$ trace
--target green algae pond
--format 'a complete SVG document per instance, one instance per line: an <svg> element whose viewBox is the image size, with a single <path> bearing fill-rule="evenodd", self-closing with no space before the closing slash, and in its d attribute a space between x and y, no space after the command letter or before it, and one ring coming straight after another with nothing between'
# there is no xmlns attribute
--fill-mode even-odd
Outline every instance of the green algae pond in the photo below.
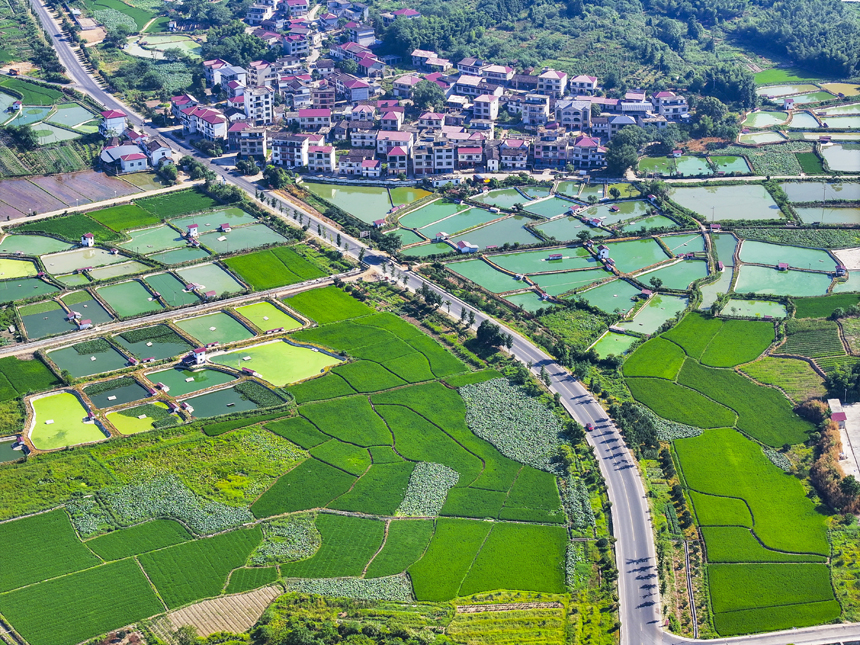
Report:
<svg viewBox="0 0 860 645"><path fill-rule="evenodd" d="M180 336L166 325L157 325L153 327L137 329L119 334L111 338L114 342L139 359L144 360L150 358L157 360L167 359L187 353L193 348Z"/></svg>
<svg viewBox="0 0 860 645"><path fill-rule="evenodd" d="M16 461L24 457L24 452L21 450L16 450L12 447L17 445L17 440L13 437L4 438L0 438L0 464Z"/></svg>
<svg viewBox="0 0 860 645"><path fill-rule="evenodd" d="M602 268L589 270L537 275L529 277L547 293L552 296L558 296L569 291L587 286L594 283L612 277L611 273Z"/></svg>
<svg viewBox="0 0 860 645"><path fill-rule="evenodd" d="M534 186L525 186L518 189L532 200L542 199L548 197L551 192L550 188Z"/></svg>
<svg viewBox="0 0 860 645"><path fill-rule="evenodd" d="M860 103L851 103L853 104L842 105L833 107L829 107L822 111L826 116L845 114L860 114Z"/></svg>
<svg viewBox="0 0 860 645"><path fill-rule="evenodd" d="M500 247L505 244L532 244L540 240L523 226L535 220L522 216L512 216L505 219L456 237L452 237L451 241L455 244L459 241L464 240L476 245L482 249L494 246Z"/></svg>
<svg viewBox="0 0 860 645"><path fill-rule="evenodd" d="M767 131L765 132L761 132L745 134L741 134L739 137L739 142L743 144L750 144L757 145L784 142L787 138L780 133L775 131Z"/></svg>
<svg viewBox="0 0 860 645"><path fill-rule="evenodd" d="M166 416L174 416L180 422L178 415L172 415L168 414L169 407L166 403L159 401L154 402L133 408L111 412L106 417L113 427L123 435L131 435L152 430L155 422ZM159 410L158 417L148 416L147 412L153 413L153 409Z"/></svg>
<svg viewBox="0 0 860 645"><path fill-rule="evenodd" d="M176 272L182 280L189 284L196 284L202 286L201 291L214 291L218 294L239 292L246 288L234 278L231 274L214 264L209 263L190 267L177 269Z"/></svg>
<svg viewBox="0 0 860 645"><path fill-rule="evenodd" d="M723 309L721 313L725 315L744 317L762 317L769 316L775 318L784 318L788 315L785 306L778 302L763 300L730 299Z"/></svg>
<svg viewBox="0 0 860 645"><path fill-rule="evenodd" d="M148 265L135 261L132 261L96 268L88 272L94 281L110 279L138 273L151 269Z"/></svg>
<svg viewBox="0 0 860 645"><path fill-rule="evenodd" d="M235 308L235 311L243 316L263 332L279 328L289 331L301 327L302 323L281 309L270 302L266 301Z"/></svg>
<svg viewBox="0 0 860 645"><path fill-rule="evenodd" d="M785 263L794 268L831 271L837 263L826 251L815 249L783 245L749 240L745 240L741 247L740 260L744 262L772 265L776 265L780 263Z"/></svg>
<svg viewBox="0 0 860 645"><path fill-rule="evenodd" d="M25 278L17 280L0 280L0 302L12 302L59 291L59 288L38 278Z"/></svg>
<svg viewBox="0 0 860 645"><path fill-rule="evenodd" d="M428 226L453 215L458 212L468 210L469 206L465 204L459 204L442 199L434 201L403 216L399 220L400 226L411 228L421 228Z"/></svg>
<svg viewBox="0 0 860 645"><path fill-rule="evenodd" d="M205 418L257 409L259 406L251 400L245 397L233 387L229 387L192 397L184 400L193 407L192 415L196 418Z"/></svg>
<svg viewBox="0 0 860 645"><path fill-rule="evenodd" d="M824 91L815 91L813 92L808 92L792 96L795 105L802 105L816 103L833 99L834 95Z"/></svg>
<svg viewBox="0 0 860 645"><path fill-rule="evenodd" d="M190 224L197 224L199 233L201 234L219 229L222 224L228 224L232 227L236 227L257 222L257 218L242 209L235 207L220 209L171 219L170 223L184 233Z"/></svg>
<svg viewBox="0 0 860 645"><path fill-rule="evenodd" d="M531 200L522 195L520 192L513 188L501 189L493 190L473 198L476 201L492 207L511 209L516 203L524 204Z"/></svg>
<svg viewBox="0 0 860 645"><path fill-rule="evenodd" d="M699 234L681 234L677 235L666 235L660 237L664 244L676 255L681 255L693 252L701 252L705 251L705 242L703 236Z"/></svg>
<svg viewBox="0 0 860 645"><path fill-rule="evenodd" d="M215 342L222 343L235 342L252 338L256 335L239 321L228 314L223 312L216 313L179 320L174 322L175 326L184 331L197 340L202 345Z"/></svg>
<svg viewBox="0 0 860 645"><path fill-rule="evenodd" d="M582 187L578 198L582 201L589 202L589 197L593 196L598 200L603 199L605 195L605 184L587 184Z"/></svg>
<svg viewBox="0 0 860 645"><path fill-rule="evenodd" d="M574 198L578 197L580 191L585 184L580 182L568 181L562 181L557 186L556 193L568 196Z"/></svg>
<svg viewBox="0 0 860 645"><path fill-rule="evenodd" d="M679 205L699 214L703 221L756 220L777 220L783 217L782 213L774 200L762 185L748 185L684 187L670 189L670 198Z"/></svg>
<svg viewBox="0 0 860 645"><path fill-rule="evenodd" d="M724 294L729 293L733 276L731 267L718 273L718 278L715 282L699 286L702 296L702 300L700 306L700 310L706 310L710 308L713 303L717 301L719 294Z"/></svg>
<svg viewBox="0 0 860 645"><path fill-rule="evenodd" d="M860 144L835 144L821 147L821 153L827 162L831 170L842 172L860 172Z"/></svg>
<svg viewBox="0 0 860 645"><path fill-rule="evenodd" d="M171 249L180 248L187 244L186 239L177 230L167 225L163 224L158 226L127 232L132 240L126 242L118 243L119 247L144 255L148 255L154 253Z"/></svg>
<svg viewBox="0 0 860 645"><path fill-rule="evenodd" d="M680 225L670 218L663 215L653 215L655 216L646 217L629 223L623 226L621 230L624 233L632 233L642 230L646 232L657 229L676 228Z"/></svg>
<svg viewBox="0 0 860 645"><path fill-rule="evenodd" d="M762 87L756 89L756 95L764 97L779 97L806 92L814 91L818 90L818 86L810 84L785 84Z"/></svg>
<svg viewBox="0 0 860 645"><path fill-rule="evenodd" d="M184 369L179 367L175 367L170 369L147 373L146 378L154 384L160 383L167 386L170 396L181 396L209 388L221 385L237 380L235 376L219 370L206 368L193 370Z"/></svg>
<svg viewBox="0 0 860 645"><path fill-rule="evenodd" d="M647 175L670 176L675 173L675 163L673 157L664 156L659 157L644 157L639 160L637 168L640 174Z"/></svg>
<svg viewBox="0 0 860 645"><path fill-rule="evenodd" d="M576 240L579 233L583 231L588 231L593 238L609 236L608 232L601 229L592 227L586 224L581 220L575 217L562 217L543 224L536 225L535 229L549 238L554 238L559 241L569 241Z"/></svg>
<svg viewBox="0 0 860 645"><path fill-rule="evenodd" d="M326 184L311 182L303 182L301 185L312 193L347 212L362 221L369 224L378 219L384 218L392 208L387 188L381 187Z"/></svg>
<svg viewBox="0 0 860 645"><path fill-rule="evenodd" d="M201 302L198 295L192 291L187 289L185 284L175 276L169 273L157 273L143 278L143 280L154 292L159 293L167 304L172 307L194 304Z"/></svg>
<svg viewBox="0 0 860 645"><path fill-rule="evenodd" d="M704 157L683 155L675 159L676 174L684 177L705 176L713 174L713 170Z"/></svg>
<svg viewBox="0 0 860 645"><path fill-rule="evenodd" d="M616 268L623 273L630 273L665 260L669 259L662 247L652 238L608 243L610 258L614 260Z"/></svg>
<svg viewBox="0 0 860 645"><path fill-rule="evenodd" d="M19 307L18 312L28 339L32 340L69 332L76 329L67 319L67 312L56 301L47 301Z"/></svg>
<svg viewBox="0 0 860 645"><path fill-rule="evenodd" d="M430 195L430 192L418 187L401 186L389 189L390 198L393 206L403 206L419 200Z"/></svg>
<svg viewBox="0 0 860 645"><path fill-rule="evenodd" d="M788 119L788 113L779 111L757 111L749 114L741 125L754 128L764 128L776 125L783 125Z"/></svg>
<svg viewBox="0 0 860 645"><path fill-rule="evenodd" d="M200 235L199 240L201 244L215 253L220 254L255 248L272 244L281 244L287 242L286 238L272 229L262 224L251 224L251 225L234 228L229 232L223 232L217 231Z"/></svg>
<svg viewBox="0 0 860 645"><path fill-rule="evenodd" d="M843 293L856 292L860 291L860 272L856 271L848 271L848 279L845 281L835 283L832 290L833 293Z"/></svg>
<svg viewBox="0 0 860 645"><path fill-rule="evenodd" d="M739 243L738 239L732 233L720 233L718 234L712 234L712 239L713 245L716 250L718 260L723 262L724 266L733 266L735 252Z"/></svg>
<svg viewBox="0 0 860 645"><path fill-rule="evenodd" d="M96 423L85 423L84 419L90 415L76 395L65 391L34 398L30 401L34 411L32 425L29 434L34 446L41 450L51 450L105 439L106 435Z"/></svg>
<svg viewBox="0 0 860 645"><path fill-rule="evenodd" d="M619 279L576 294L591 305L609 313L617 311L626 313L633 307L633 298L640 294L641 289L624 280Z"/></svg>
<svg viewBox="0 0 860 645"><path fill-rule="evenodd" d="M609 331L599 338L589 349L593 349L601 360L611 355L621 356L625 355L633 344L640 340L638 337L626 334Z"/></svg>
<svg viewBox="0 0 860 645"><path fill-rule="evenodd" d="M148 389L143 386L132 378L128 377L124 379L117 379L117 385L111 389L101 390L102 383L95 386L84 388L84 393L87 395L94 406L101 409L108 408L133 402L147 398L150 396ZM92 394L87 390L95 390Z"/></svg>
<svg viewBox="0 0 860 645"><path fill-rule="evenodd" d="M793 207L796 213L803 223L840 224L860 224L860 208L852 207Z"/></svg>
<svg viewBox="0 0 860 645"><path fill-rule="evenodd" d="M860 116L828 116L823 119L823 121L826 127L833 129L855 129L860 128Z"/></svg>
<svg viewBox="0 0 860 645"><path fill-rule="evenodd" d="M19 234L7 234L0 243L0 253L29 255L34 256L59 252L73 248L69 243L53 238L41 235Z"/></svg>
<svg viewBox="0 0 860 645"><path fill-rule="evenodd" d="M76 378L84 377L117 370L127 366L128 359L102 339L96 341L89 341L72 346L50 351L47 356L59 367L60 371L67 370Z"/></svg>
<svg viewBox="0 0 860 645"><path fill-rule="evenodd" d="M62 296L61 299L68 308L72 311L80 314L82 319L89 319L95 325L110 322L114 317L96 300L85 291L77 291Z"/></svg>
<svg viewBox="0 0 860 645"><path fill-rule="evenodd" d="M33 261L27 260L0 258L0 279L12 279L36 276L38 272L37 268Z"/></svg>
<svg viewBox="0 0 860 645"><path fill-rule="evenodd" d="M503 268L518 274L527 274L569 269L575 269L593 267L597 265L597 261L585 247L574 247L532 250L494 255L487 258L494 263ZM561 259L550 259L551 255L561 255Z"/></svg>
<svg viewBox="0 0 860 645"><path fill-rule="evenodd" d="M427 241L427 240L411 230L399 228L385 234L389 236L395 236L401 239L401 246L405 246L410 244L414 244Z"/></svg>
<svg viewBox="0 0 860 645"><path fill-rule="evenodd" d="M473 259L446 265L450 270L475 283L493 293L499 293L523 288L527 285L521 281L517 281L514 276L499 271L480 259Z"/></svg>
<svg viewBox="0 0 860 645"><path fill-rule="evenodd" d="M708 263L703 260L684 260L643 274L636 275L636 279L642 283L649 284L652 278L660 279L664 288L679 290L687 290L694 281L706 277L708 273Z"/></svg>
<svg viewBox="0 0 860 645"><path fill-rule="evenodd" d="M279 388L322 373L326 368L342 363L342 360L314 348L294 345L282 340L252 346L246 347L214 356L210 359L212 363L227 366L239 370L246 368L253 370L264 380Z"/></svg>
<svg viewBox="0 0 860 645"><path fill-rule="evenodd" d="M485 209L479 208L469 208L471 209L459 212L442 220L420 228L421 232L432 239L437 232L445 232L449 234L456 234L471 228L485 224L504 216L503 214L497 213L493 213Z"/></svg>
<svg viewBox="0 0 860 645"><path fill-rule="evenodd" d="M541 309L549 309L555 306L554 303L543 300L536 292L532 291L521 293L508 296L504 296L504 299L528 312L534 313Z"/></svg>
<svg viewBox="0 0 860 645"><path fill-rule="evenodd" d="M805 181L801 182L785 182L778 184L791 202L809 202L816 203L838 201L847 201L851 202L860 201L860 183L844 182Z"/></svg>
<svg viewBox="0 0 860 645"><path fill-rule="evenodd" d="M623 329L649 335L655 333L663 323L685 310L689 303L689 299L685 297L655 294L647 302L635 315L632 320L619 323L615 326Z"/></svg>
<svg viewBox="0 0 860 645"><path fill-rule="evenodd" d="M77 270L88 267L98 267L127 261L131 259L121 254L112 254L106 250L98 248L80 248L72 250L45 255L41 258L48 272L54 274L62 274L71 273Z"/></svg>
<svg viewBox="0 0 860 645"><path fill-rule="evenodd" d="M151 259L169 265L180 264L201 259L210 257L210 254L204 249L197 247L185 247L179 249L157 253L147 256Z"/></svg>
<svg viewBox="0 0 860 645"><path fill-rule="evenodd" d="M793 270L783 271L767 267L747 265L741 267L735 287L735 291L739 293L752 293L774 295L784 295L796 297L822 295L826 293L831 283L831 278L827 274L819 273L811 273Z"/></svg>
<svg viewBox="0 0 860 645"><path fill-rule="evenodd" d="M450 245L443 243L429 243L402 250L401 255L408 257L425 257L430 255L445 254L452 254L456 252Z"/></svg>
<svg viewBox="0 0 860 645"><path fill-rule="evenodd" d="M748 174L752 172L748 163L744 157L728 155L729 156L710 156L709 159L716 167L716 172L721 172L727 174L737 173L740 174Z"/></svg>
<svg viewBox="0 0 860 645"><path fill-rule="evenodd" d="M121 317L126 318L154 312L163 309L161 303L140 282L133 280L95 289L100 297Z"/></svg>
<svg viewBox="0 0 860 645"><path fill-rule="evenodd" d="M92 281L83 273L78 273L76 274L71 274L54 276L54 278L64 285L71 287L87 285Z"/></svg>

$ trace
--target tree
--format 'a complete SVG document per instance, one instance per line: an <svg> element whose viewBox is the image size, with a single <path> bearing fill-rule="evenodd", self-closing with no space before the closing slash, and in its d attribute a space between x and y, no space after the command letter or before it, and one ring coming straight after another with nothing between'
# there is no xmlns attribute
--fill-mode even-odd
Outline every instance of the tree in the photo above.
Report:
<svg viewBox="0 0 860 645"><path fill-rule="evenodd" d="M263 171L264 180L268 183L271 188L276 189L282 189L288 185L291 181L289 176L283 168L272 165L267 165Z"/></svg>
<svg viewBox="0 0 860 645"><path fill-rule="evenodd" d="M361 247L359 252L358 259L359 262L363 262L363 260L365 255L366 249L365 247Z"/></svg>
<svg viewBox="0 0 860 645"><path fill-rule="evenodd" d="M841 480L839 484L840 492L851 501L860 496L860 481L857 481L853 475L848 475Z"/></svg>
<svg viewBox="0 0 860 645"><path fill-rule="evenodd" d="M415 106L419 111L424 111L433 107L440 108L446 102L445 94L441 88L433 82L422 80L413 88L413 95L412 99Z"/></svg>
<svg viewBox="0 0 860 645"><path fill-rule="evenodd" d="M487 347L499 347L505 345L504 336L500 327L489 320L484 320L480 325L477 330L476 336L479 343Z"/></svg>
<svg viewBox="0 0 860 645"><path fill-rule="evenodd" d="M609 173L619 176L623 176L627 170L633 167L638 162L638 153L636 148L631 145L612 145L613 141L610 141L606 155L606 162Z"/></svg>
<svg viewBox="0 0 860 645"><path fill-rule="evenodd" d="M125 24L119 23L109 29L107 34L104 39L103 44L108 47L121 48L126 42L128 37L131 33L130 28Z"/></svg>
<svg viewBox="0 0 860 645"><path fill-rule="evenodd" d="M470 327L474 325L475 321L475 316L474 311L470 310L469 310L468 314L469 324Z"/></svg>
<svg viewBox="0 0 860 645"><path fill-rule="evenodd" d="M612 198L616 200L619 199L620 195L620 191L616 186L612 186L609 191Z"/></svg>
<svg viewBox="0 0 860 645"><path fill-rule="evenodd" d="M662 287L663 282L660 278L656 277L652 277L649 282L655 291L660 289L661 285Z"/></svg>
<svg viewBox="0 0 860 645"><path fill-rule="evenodd" d="M242 174L246 176L256 175L261 171L257 164L253 159L244 159L246 160L241 160L236 163L236 169Z"/></svg>
<svg viewBox="0 0 860 645"><path fill-rule="evenodd" d="M592 103L590 109L591 113L591 117L594 118L600 117L602 113L602 109L598 103Z"/></svg>
<svg viewBox="0 0 860 645"><path fill-rule="evenodd" d="M358 67L357 63L353 60L349 59L345 59L336 63L336 67L343 72L347 74L353 75L358 72Z"/></svg>
<svg viewBox="0 0 860 645"><path fill-rule="evenodd" d="M5 130L12 138L18 148L25 151L34 150L39 147L39 139L29 124L18 126L7 126Z"/></svg>

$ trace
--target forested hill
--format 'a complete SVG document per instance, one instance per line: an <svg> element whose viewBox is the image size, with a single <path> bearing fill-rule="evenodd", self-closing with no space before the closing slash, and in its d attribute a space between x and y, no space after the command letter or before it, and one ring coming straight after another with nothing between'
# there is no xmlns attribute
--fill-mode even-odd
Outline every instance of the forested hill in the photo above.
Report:
<svg viewBox="0 0 860 645"><path fill-rule="evenodd" d="M844 78L860 75L860 36L856 14L837 0L571 0L419 0L408 4L422 12L424 19L412 21L398 20L385 32L386 47L393 53L406 54L416 47L435 49L457 60L466 56L482 57L492 61L524 67L555 65L571 72L597 75L607 88L671 86L704 86L714 75L708 70L726 62L738 63L738 55L743 49L788 60L812 73ZM390 2L373 6L388 9Z"/></svg>

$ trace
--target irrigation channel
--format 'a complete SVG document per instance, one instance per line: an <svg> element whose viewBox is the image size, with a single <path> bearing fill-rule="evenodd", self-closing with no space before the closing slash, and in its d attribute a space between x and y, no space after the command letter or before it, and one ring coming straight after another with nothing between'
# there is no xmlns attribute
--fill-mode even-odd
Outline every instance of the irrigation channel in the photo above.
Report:
<svg viewBox="0 0 860 645"><path fill-rule="evenodd" d="M663 632L659 593L647 596L641 586L645 583L657 584L654 541L644 489L635 463L613 423L606 421L587 439L593 445L608 486L619 575L619 597L621 624L621 645L663 645L692 642L707 643L751 643L757 645L785 645L788 641L800 645L821 645L835 641L860 639L860 624L822 626L787 632L705 641L695 641ZM130 117L128 121L152 135L166 136L177 150L202 162L225 181L235 184L252 196L260 187L242 178L233 176L184 142L166 133L144 125L144 119L115 97L101 88L86 69L50 12L40 0L30 0L74 84L108 109L124 110ZM575 382L570 374L531 343L513 332L515 357L524 361L533 360L533 370L545 366L550 374L551 388L562 396L562 403L579 422L584 423L606 418L603 409L581 384ZM309 218L309 223L319 225L322 235L318 235L313 225L308 228L311 236L333 240L339 234L348 244L347 254L355 258L362 248L366 254L364 262L376 270L390 260L386 255L370 249L354 238L347 236L329 221L311 214L309 210L269 192L267 196ZM430 283L430 287L452 303L451 314L459 317L460 310L474 311L476 326L489 317L475 310ZM261 293L212 304L212 308L259 297ZM170 312L149 317L148 321L167 320ZM761 181L763 177L749 176L744 181ZM209 310L209 305L201 305L196 311ZM38 341L29 345L30 352L38 346ZM13 354L0 349L0 355ZM420 284L423 279L410 276ZM674 181L682 186L687 180Z"/></svg>

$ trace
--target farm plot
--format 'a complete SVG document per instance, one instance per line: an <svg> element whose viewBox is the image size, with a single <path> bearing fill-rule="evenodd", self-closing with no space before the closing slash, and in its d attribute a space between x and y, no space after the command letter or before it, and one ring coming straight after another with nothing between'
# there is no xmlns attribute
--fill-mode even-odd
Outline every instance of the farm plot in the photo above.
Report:
<svg viewBox="0 0 860 645"><path fill-rule="evenodd" d="M284 300L285 304L291 308L315 321L321 325L342 321L374 313L373 310L336 287L330 286L322 289L316 289L312 291L303 292Z"/></svg>
<svg viewBox="0 0 860 645"><path fill-rule="evenodd" d="M125 231L131 229L137 229L149 226L154 226L160 223L162 219L134 204L129 204L99 210L88 213L89 217L107 227L117 231Z"/></svg>
<svg viewBox="0 0 860 645"><path fill-rule="evenodd" d="M7 179L2 182L2 201L16 211L23 214L33 212L41 213L63 209L67 205L41 188L24 179ZM28 231L41 230L37 223L33 223L18 228L19 231L30 230Z"/></svg>
<svg viewBox="0 0 860 645"><path fill-rule="evenodd" d="M434 533L434 523L429 520L394 520L389 525L387 535L383 548L374 558L368 567L365 576L367 578L376 578L399 574L419 560L425 551Z"/></svg>
<svg viewBox="0 0 860 645"><path fill-rule="evenodd" d="M357 477L363 474L371 465L371 458L368 449L341 442L335 439L326 440L326 436L317 431L317 436L322 437L322 442L309 448L311 456L327 464L345 471ZM293 422L290 426L294 429L299 428L299 432L304 431L301 436L307 443L313 437L309 433L315 429L310 423L300 417L294 417L287 420ZM308 425L298 426L298 422L303 422Z"/></svg>
<svg viewBox="0 0 860 645"><path fill-rule="evenodd" d="M394 515L404 498L412 471L415 465L409 462L375 464L356 482L352 489L328 505L331 509L362 513L370 515Z"/></svg>
<svg viewBox="0 0 860 645"><path fill-rule="evenodd" d="M707 317L694 313L686 315L680 323L662 335L665 339L673 341L683 349L688 356L699 359L711 341L721 329L723 323L720 319Z"/></svg>
<svg viewBox="0 0 860 645"><path fill-rule="evenodd" d="M255 517L262 518L300 510L324 507L334 499L343 494L354 484L356 477L315 459L309 459L284 475L251 506L251 510Z"/></svg>
<svg viewBox="0 0 860 645"><path fill-rule="evenodd" d="M112 242L120 239L120 235L116 232L97 222L84 214L74 214L72 215L62 216L25 224L16 227L16 231L45 233L51 235L55 235L75 243L80 242L81 236L86 233L92 233L97 243L103 243Z"/></svg>
<svg viewBox="0 0 860 645"><path fill-rule="evenodd" d="M736 563L743 562L747 563L768 562L825 562L826 558L820 555L794 554L768 549L762 546L752 531L745 527L737 526L712 526L702 528L702 534L705 540L707 548L707 555L709 563Z"/></svg>
<svg viewBox="0 0 860 645"><path fill-rule="evenodd" d="M860 297L856 294L846 293L844 294L805 298L797 298L793 301L796 309L795 314L795 318L799 319L812 318L823 318L831 316L836 309L847 309L860 303Z"/></svg>
<svg viewBox="0 0 860 645"><path fill-rule="evenodd" d="M303 382L289 388L289 392L296 400L298 404L335 398L348 395L355 394L355 390L343 379L336 374L330 373L324 376Z"/></svg>
<svg viewBox="0 0 860 645"><path fill-rule="evenodd" d="M787 358L780 358L767 356L758 361L744 365L739 369L754 379L764 384L779 387L795 402L802 402L811 398L820 398L825 396L826 390L823 385L823 380L806 361Z"/></svg>
<svg viewBox="0 0 860 645"><path fill-rule="evenodd" d="M169 218L210 209L220 206L219 202L200 191L193 189L168 193L144 198L137 201L137 205L148 211L159 218Z"/></svg>
<svg viewBox="0 0 860 645"><path fill-rule="evenodd" d="M623 366L623 372L626 377L653 377L674 380L683 365L686 356L683 350L677 345L662 338L658 337L643 343L625 362Z"/></svg>
<svg viewBox="0 0 860 645"><path fill-rule="evenodd" d="M276 567L254 567L237 569L231 573L228 585L224 592L228 594L240 593L256 589L275 582L279 576L278 571Z"/></svg>
<svg viewBox="0 0 860 645"><path fill-rule="evenodd" d="M835 321L810 319L791 320L786 323L787 338L785 344L779 349L780 353L790 354L812 358L845 355L846 353L839 335L839 327Z"/></svg>
<svg viewBox="0 0 860 645"><path fill-rule="evenodd" d="M281 328L287 331L299 328L301 324L298 320L270 302L265 301L236 308L236 312L240 314L259 329L265 331Z"/></svg>
<svg viewBox="0 0 860 645"><path fill-rule="evenodd" d="M710 342L700 360L702 364L712 367L731 367L753 360L762 354L774 340L775 333L773 324L768 322L729 320L724 322Z"/></svg>
<svg viewBox="0 0 860 645"><path fill-rule="evenodd" d="M243 281L256 290L265 290L323 277L326 273L289 247L278 247L274 249L261 251L231 258L224 261L226 265L240 277Z"/></svg>
<svg viewBox="0 0 860 645"><path fill-rule="evenodd" d="M119 530L86 542L86 546L103 559L107 561L118 560L178 544L190 540L191 536L183 525L173 520L154 520L129 528Z"/></svg>
<svg viewBox="0 0 860 645"><path fill-rule="evenodd" d="M632 395L636 400L650 408L658 415L666 419L701 428L731 427L735 424L736 416L733 411L711 400L694 390L663 379L637 377L628 379L627 383Z"/></svg>

